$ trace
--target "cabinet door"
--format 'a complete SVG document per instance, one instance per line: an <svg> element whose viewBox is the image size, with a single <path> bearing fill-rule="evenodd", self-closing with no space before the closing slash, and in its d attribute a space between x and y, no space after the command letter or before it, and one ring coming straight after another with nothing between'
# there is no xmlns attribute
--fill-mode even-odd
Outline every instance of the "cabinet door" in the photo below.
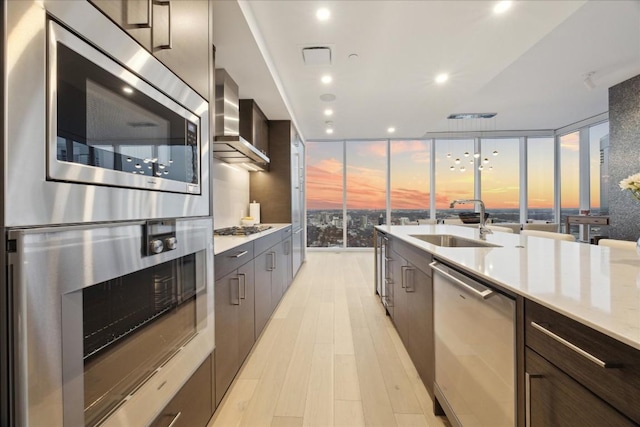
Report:
<svg viewBox="0 0 640 427"><path fill-rule="evenodd" d="M219 404L239 368L239 327L240 281L235 270L215 282L214 298L215 302L215 333L216 355L215 361L216 379L216 406Z"/></svg>
<svg viewBox="0 0 640 427"><path fill-rule="evenodd" d="M409 333L409 344L407 350L427 390L433 395L433 386L435 378L433 312L433 287L432 278L421 270L410 264L405 274L408 280L405 289L409 311L408 329Z"/></svg>
<svg viewBox="0 0 640 427"><path fill-rule="evenodd" d="M526 348L526 364L527 386L529 392L526 397L528 401L526 411L528 426L597 427L606 426L631 426L636 425L598 397L529 348Z"/></svg>
<svg viewBox="0 0 640 427"><path fill-rule="evenodd" d="M407 268L409 267L406 261L394 251L390 250L392 261L388 263L388 267L391 269L391 273L393 292L392 302L393 306L393 320L399 335L406 347L408 347L409 329L409 318L408 295L405 290L407 275Z"/></svg>
<svg viewBox="0 0 640 427"><path fill-rule="evenodd" d="M204 99L209 99L209 6L209 2L204 0L172 0L164 2L153 1L152 21L152 53L163 63L201 95Z"/></svg>
<svg viewBox="0 0 640 427"><path fill-rule="evenodd" d="M264 153L269 157L269 125L268 121L266 117L254 102L254 134L255 140L254 144L257 149Z"/></svg>
<svg viewBox="0 0 640 427"><path fill-rule="evenodd" d="M272 292L272 312L276 308L282 297L285 285L286 277L286 264L284 252L284 248L281 242L270 249L274 254L274 268L272 271L272 282L271 286Z"/></svg>
<svg viewBox="0 0 640 427"><path fill-rule="evenodd" d="M152 14L152 0L91 0L92 3L119 26L122 28L147 50L151 51L151 37Z"/></svg>
<svg viewBox="0 0 640 427"><path fill-rule="evenodd" d="M254 261L251 261L238 269L238 276L240 283L240 305L238 306L239 312L239 339L238 362L240 366L250 351L255 341L255 284Z"/></svg>
<svg viewBox="0 0 640 427"><path fill-rule="evenodd" d="M293 260L293 237L290 236L283 241L284 258L285 266L285 282L283 294L288 289L292 282L293 276L292 264Z"/></svg>
<svg viewBox="0 0 640 427"><path fill-rule="evenodd" d="M212 378L211 370L211 355L202 364L163 410L159 416L151 423L150 427L187 427L206 426L213 412L211 397L211 392L212 388L210 383Z"/></svg>
<svg viewBox="0 0 640 427"><path fill-rule="evenodd" d="M266 251L255 258L255 338L259 336L267 322L272 312L271 293L271 255L267 254L271 251Z"/></svg>

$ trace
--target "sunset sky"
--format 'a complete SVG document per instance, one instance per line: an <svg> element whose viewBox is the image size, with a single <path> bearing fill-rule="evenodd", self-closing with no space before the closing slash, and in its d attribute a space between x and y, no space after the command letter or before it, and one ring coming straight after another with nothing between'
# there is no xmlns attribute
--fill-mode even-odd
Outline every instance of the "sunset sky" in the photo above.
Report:
<svg viewBox="0 0 640 427"><path fill-rule="evenodd" d="M436 209L448 209L451 200L459 198L473 198L473 192L473 140L436 140L436 161L430 159L430 141L416 140L391 141L390 183L391 191L391 209L429 209L430 167L435 164L436 186ZM386 164L387 148L385 140L375 141L348 141L346 145L346 161L347 209L386 209ZM489 160L482 174L482 197L488 209L519 208L519 142L517 138L505 139L483 139L481 160L485 158ZM344 174L342 141L320 142L308 141L307 146L307 209L341 209L343 201ZM553 138L530 138L528 154L528 208L553 208ZM578 207L578 132L561 137L561 163L562 167L561 186L562 208ZM608 124L592 127L591 138L592 207L599 207L599 139L608 133ZM460 166L465 166L465 173L459 170ZM491 155L494 150L499 151L497 156ZM460 164L455 163L456 158L460 159ZM463 152L470 152L466 158Z"/></svg>

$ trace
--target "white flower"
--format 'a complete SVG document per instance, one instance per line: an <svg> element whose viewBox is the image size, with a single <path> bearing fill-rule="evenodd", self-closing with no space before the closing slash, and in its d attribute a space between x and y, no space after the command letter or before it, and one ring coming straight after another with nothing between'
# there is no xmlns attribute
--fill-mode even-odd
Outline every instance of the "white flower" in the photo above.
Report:
<svg viewBox="0 0 640 427"><path fill-rule="evenodd" d="M636 198L640 197L640 173L636 173L627 177L627 178L623 179L619 182L619 186L622 191L629 190Z"/></svg>

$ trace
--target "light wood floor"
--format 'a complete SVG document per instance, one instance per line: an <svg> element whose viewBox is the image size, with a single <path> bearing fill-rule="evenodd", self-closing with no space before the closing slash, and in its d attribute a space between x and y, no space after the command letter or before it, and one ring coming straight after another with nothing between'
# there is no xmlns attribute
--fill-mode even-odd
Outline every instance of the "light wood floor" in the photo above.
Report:
<svg viewBox="0 0 640 427"><path fill-rule="evenodd" d="M448 426L446 419L432 415L431 400L393 326L373 291L374 261L372 252L309 252L307 260L248 357L211 421L209 427L258 426L385 426Z"/></svg>

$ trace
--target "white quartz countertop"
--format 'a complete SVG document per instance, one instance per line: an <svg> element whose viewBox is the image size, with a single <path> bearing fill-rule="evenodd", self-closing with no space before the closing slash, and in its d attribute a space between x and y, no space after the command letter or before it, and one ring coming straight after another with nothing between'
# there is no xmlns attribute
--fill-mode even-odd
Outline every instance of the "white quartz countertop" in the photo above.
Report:
<svg viewBox="0 0 640 427"><path fill-rule="evenodd" d="M460 268L476 274L489 282L539 303L633 347L640 350L640 256L634 251L587 244L498 232L488 235L486 241L502 247L456 248L436 246L411 236L418 234L449 234L479 240L479 229L452 225L414 225L410 226L379 226L375 228L430 253L438 258Z"/></svg>
<svg viewBox="0 0 640 427"><path fill-rule="evenodd" d="M287 223L283 223L281 224L260 224L263 225L270 225L271 228L262 232L257 233L246 236L220 236L214 235L214 255L227 251L243 244L260 238L281 230L292 225Z"/></svg>

